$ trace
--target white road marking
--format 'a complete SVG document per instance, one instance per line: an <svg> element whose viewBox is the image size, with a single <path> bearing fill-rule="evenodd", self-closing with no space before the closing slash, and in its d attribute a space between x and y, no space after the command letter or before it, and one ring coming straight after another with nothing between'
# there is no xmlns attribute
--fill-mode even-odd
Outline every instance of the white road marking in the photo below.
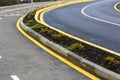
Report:
<svg viewBox="0 0 120 80"><path fill-rule="evenodd" d="M17 14L15 15L20 16L22 14Z"/></svg>
<svg viewBox="0 0 120 80"><path fill-rule="evenodd" d="M14 80L21 80L15 75L11 75L11 78Z"/></svg>
<svg viewBox="0 0 120 80"><path fill-rule="evenodd" d="M10 14L12 15L7 15L10 16L20 16L24 14Z"/></svg>
<svg viewBox="0 0 120 80"><path fill-rule="evenodd" d="M0 15L1 16L7 17L16 16L20 16L24 14L20 14L16 13L18 14L14 13L12 13L8 14Z"/></svg>
<svg viewBox="0 0 120 80"><path fill-rule="evenodd" d="M93 16L89 15L86 13L85 12L86 9L94 5L95 5L105 2L110 1L108 0L106 1L100 1L86 6L81 10L81 13L87 17L97 20L103 22L108 23L113 25L120 26L120 24L119 23L115 23L110 21L104 20Z"/></svg>
<svg viewBox="0 0 120 80"><path fill-rule="evenodd" d="M0 55L0 60L2 58Z"/></svg>
<svg viewBox="0 0 120 80"><path fill-rule="evenodd" d="M9 10L1 11L0 14L3 13L12 12L20 10L32 8L33 7L34 8L38 6L39 7L41 5L34 5L32 6L31 4L30 6L26 6L21 8L17 8ZM37 4L37 3L36 2L36 4Z"/></svg>
<svg viewBox="0 0 120 80"><path fill-rule="evenodd" d="M15 12L18 13L19 13L19 11Z"/></svg>
<svg viewBox="0 0 120 80"><path fill-rule="evenodd" d="M1 17L0 20L2 19Z"/></svg>

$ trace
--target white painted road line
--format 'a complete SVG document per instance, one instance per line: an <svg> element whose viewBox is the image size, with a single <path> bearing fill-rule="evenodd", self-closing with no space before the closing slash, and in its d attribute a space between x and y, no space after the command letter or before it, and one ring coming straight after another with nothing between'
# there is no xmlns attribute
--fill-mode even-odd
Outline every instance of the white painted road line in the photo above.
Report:
<svg viewBox="0 0 120 80"><path fill-rule="evenodd" d="M15 12L18 13L20 13L20 11Z"/></svg>
<svg viewBox="0 0 120 80"><path fill-rule="evenodd" d="M0 20L2 19L1 17Z"/></svg>
<svg viewBox="0 0 120 80"><path fill-rule="evenodd" d="M11 75L11 78L14 80L21 80L15 75Z"/></svg>
<svg viewBox="0 0 120 80"><path fill-rule="evenodd" d="M0 60L2 58L0 55Z"/></svg>
<svg viewBox="0 0 120 80"><path fill-rule="evenodd" d="M97 20L103 22L114 25L119 26L120 26L120 24L119 23L115 23L110 21L105 20L92 16L86 13L85 12L86 9L92 6L105 2L110 1L108 0L106 1L101 1L91 4L88 5L84 7L81 11L81 13L87 17Z"/></svg>

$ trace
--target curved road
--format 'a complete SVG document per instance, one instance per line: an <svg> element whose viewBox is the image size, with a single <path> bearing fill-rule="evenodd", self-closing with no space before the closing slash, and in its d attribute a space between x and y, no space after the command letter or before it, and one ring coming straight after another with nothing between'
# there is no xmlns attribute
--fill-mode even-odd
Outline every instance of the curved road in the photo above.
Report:
<svg viewBox="0 0 120 80"><path fill-rule="evenodd" d="M120 13L115 10L114 8L115 2L116 4L119 0L97 0L92 2L86 3L80 3L63 7L59 8L49 11L44 14L44 20L47 24L52 26L63 31L68 33L77 37L93 43L104 47L109 49L120 53Z"/></svg>
<svg viewBox="0 0 120 80"><path fill-rule="evenodd" d="M21 4L23 5L7 7L1 8L0 6L0 29L1 27L0 32L0 80L90 80L87 77L79 73L63 63L58 60L43 50L32 43L22 35L20 33L17 29L16 26L16 22L20 16L31 10L33 6L36 6L36 4ZM29 7L29 8L21 10L17 10L15 9L26 7L26 6ZM49 3L40 3L39 6L44 5ZM16 11L13 11L14 10Z"/></svg>

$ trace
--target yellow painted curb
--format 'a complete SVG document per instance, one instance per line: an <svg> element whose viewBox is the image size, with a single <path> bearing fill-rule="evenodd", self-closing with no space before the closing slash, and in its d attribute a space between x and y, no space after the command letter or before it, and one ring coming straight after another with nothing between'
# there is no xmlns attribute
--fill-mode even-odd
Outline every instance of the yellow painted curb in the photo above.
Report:
<svg viewBox="0 0 120 80"><path fill-rule="evenodd" d="M30 36L25 32L24 31L20 26L20 22L22 18L22 16L18 21L16 25L18 29L23 35L34 43L38 46L40 47L55 57L61 61L65 63L79 72L83 74L93 80L101 80L95 76L91 74L79 67L75 65L69 61L64 58L60 56L56 53L43 45L39 42Z"/></svg>
<svg viewBox="0 0 120 80"><path fill-rule="evenodd" d="M65 4L61 4L52 6L45 8L42 9L37 11L35 16L35 20L39 23L41 23L49 27L54 30L59 32L65 35L75 39L79 41L87 44L100 49L102 50L110 53L120 57L120 53L113 51L103 47L90 42L84 40L74 36L62 31L47 24L44 20L44 18L43 18L45 13L56 8L68 5L78 3L82 1L77 1L79 2L72 2ZM39 17L39 13L40 15L40 20L38 19ZM91 0L86 0L88 1L84 1L87 2Z"/></svg>
<svg viewBox="0 0 120 80"><path fill-rule="evenodd" d="M120 9L117 8L117 5L120 4L120 2L119 2L114 5L114 9L119 12L120 12Z"/></svg>

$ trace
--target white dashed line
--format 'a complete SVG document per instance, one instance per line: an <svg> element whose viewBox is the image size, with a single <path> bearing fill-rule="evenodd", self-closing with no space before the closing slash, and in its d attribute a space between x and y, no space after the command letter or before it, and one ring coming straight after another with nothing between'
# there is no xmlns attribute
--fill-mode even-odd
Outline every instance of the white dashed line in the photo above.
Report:
<svg viewBox="0 0 120 80"><path fill-rule="evenodd" d="M16 16L22 16L24 14L18 14L10 13L12 14L8 14L0 15L1 16L7 17Z"/></svg>
<svg viewBox="0 0 120 80"><path fill-rule="evenodd" d="M0 60L2 58L0 55Z"/></svg>
<svg viewBox="0 0 120 80"><path fill-rule="evenodd" d="M14 80L21 80L15 75L11 75L11 78Z"/></svg>
<svg viewBox="0 0 120 80"><path fill-rule="evenodd" d="M1 17L0 20L2 19Z"/></svg>
<svg viewBox="0 0 120 80"><path fill-rule="evenodd" d="M16 14L18 16L21 14Z"/></svg>

